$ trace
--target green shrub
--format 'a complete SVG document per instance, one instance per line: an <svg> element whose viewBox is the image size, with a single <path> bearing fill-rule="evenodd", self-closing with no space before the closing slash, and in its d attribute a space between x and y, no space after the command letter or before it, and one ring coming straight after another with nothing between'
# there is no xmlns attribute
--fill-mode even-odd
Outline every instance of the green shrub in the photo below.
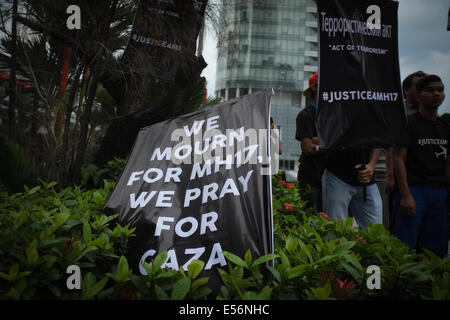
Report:
<svg viewBox="0 0 450 320"><path fill-rule="evenodd" d="M35 163L31 155L21 146L9 140L7 136L0 134L0 188L0 192L4 189L10 193L22 192L24 189L24 185L38 185Z"/></svg>
<svg viewBox="0 0 450 320"><path fill-rule="evenodd" d="M0 235L0 298L5 299L112 299L198 299L210 294L211 290L205 286L207 279L196 279L203 266L203 262L197 261L189 266L187 275L182 271L164 270L159 267L166 261L167 252L163 252L155 258L152 266L146 264L147 276L135 275L129 268L125 256L129 237L134 237L134 229L114 223L117 216L107 216L102 213L102 209L115 183L105 182L105 188L94 190L83 190L79 187L65 189L59 192L54 191L55 183L46 184L42 181L42 185L31 189L25 188L25 192L9 196L5 193L0 194ZM66 272L69 265L76 265L80 267L82 278L81 291L67 289L66 281L69 276Z"/></svg>
<svg viewBox="0 0 450 320"><path fill-rule="evenodd" d="M120 158L114 157L114 159L107 162L106 166L99 168L94 164L87 164L82 166L81 172L83 183L86 187L93 188L101 188L105 179L109 182L116 182L124 168L126 163L126 160Z"/></svg>
<svg viewBox="0 0 450 320"><path fill-rule="evenodd" d="M102 209L115 183L105 180L102 189L84 190L79 187L54 191L55 183L46 184L11 195L0 192L0 298L5 299L190 299L215 298L207 286L209 278L197 278L204 266L203 261L193 261L186 272L160 268L167 258L167 252L163 252L153 259L151 264L144 264L147 275L134 274L130 269L126 257L128 241L134 234L134 229L118 225L114 216L107 216L102 213ZM351 218L344 221L331 220L325 213L318 213L306 208L302 198L309 190L299 190L297 184L288 184L275 175L272 186L273 196L275 253L254 258L249 250L244 257L239 257L230 252L223 252L229 264L218 271L222 281L222 287L217 299L450 299L450 261L439 257L428 251L417 253L395 238L381 225L369 225L366 231L353 227ZM82 277L81 291L67 289L66 282L68 276L66 272L68 265L79 265ZM366 271L370 265L379 265L381 272L381 289L369 290L365 284L369 276Z"/></svg>

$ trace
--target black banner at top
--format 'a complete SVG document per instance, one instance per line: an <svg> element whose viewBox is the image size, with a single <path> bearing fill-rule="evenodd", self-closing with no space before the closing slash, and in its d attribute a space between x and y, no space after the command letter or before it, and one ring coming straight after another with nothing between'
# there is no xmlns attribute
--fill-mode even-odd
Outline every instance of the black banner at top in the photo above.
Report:
<svg viewBox="0 0 450 320"><path fill-rule="evenodd" d="M349 148L366 147L385 147L404 143L407 139L407 126L400 78L398 52L398 27L397 18L398 2L386 0L318 0L319 65L318 108L316 123L320 148L327 149L345 147Z"/></svg>
<svg viewBox="0 0 450 320"><path fill-rule="evenodd" d="M203 18L208 0L140 0L138 6L133 27L127 49L134 50L135 62L140 72L144 72L155 78L169 81L174 80L179 64L187 59L192 59L195 53L197 37L203 22Z"/></svg>

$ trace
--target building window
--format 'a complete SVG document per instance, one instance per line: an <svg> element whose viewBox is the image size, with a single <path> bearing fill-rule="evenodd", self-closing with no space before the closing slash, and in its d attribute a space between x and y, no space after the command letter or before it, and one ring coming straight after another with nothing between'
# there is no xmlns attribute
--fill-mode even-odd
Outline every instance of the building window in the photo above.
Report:
<svg viewBox="0 0 450 320"><path fill-rule="evenodd" d="M228 94L228 99L231 99L236 98L236 88L230 88Z"/></svg>

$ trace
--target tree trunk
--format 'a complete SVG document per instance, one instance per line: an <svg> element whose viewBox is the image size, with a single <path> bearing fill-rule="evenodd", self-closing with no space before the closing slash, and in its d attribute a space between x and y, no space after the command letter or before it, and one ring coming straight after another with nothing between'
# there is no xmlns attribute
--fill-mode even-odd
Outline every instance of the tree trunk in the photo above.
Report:
<svg viewBox="0 0 450 320"><path fill-rule="evenodd" d="M67 161L68 153L69 135L70 129L71 119L75 97L79 86L81 73L83 69L83 65L79 64L75 73L74 80L70 89L67 106L66 105L66 110L64 128L63 135L62 154L62 164L60 174L60 180L62 185L64 185L68 179L67 174Z"/></svg>
<svg viewBox="0 0 450 320"><path fill-rule="evenodd" d="M95 98L96 93L99 81L97 76L94 73L92 81L92 84L90 85L88 97L86 103L84 112L80 119L80 129L79 140L76 154L76 158L74 163L73 168L72 182L79 183L81 179L81 167L83 163L87 146L88 138L89 125L91 117L93 103Z"/></svg>
<svg viewBox="0 0 450 320"><path fill-rule="evenodd" d="M12 26L12 30L11 37L12 41L11 52L10 80L9 87L9 106L8 111L9 137L11 141L16 141L17 137L16 119L15 115L16 93L16 85L17 47L17 20L18 0L13 0Z"/></svg>

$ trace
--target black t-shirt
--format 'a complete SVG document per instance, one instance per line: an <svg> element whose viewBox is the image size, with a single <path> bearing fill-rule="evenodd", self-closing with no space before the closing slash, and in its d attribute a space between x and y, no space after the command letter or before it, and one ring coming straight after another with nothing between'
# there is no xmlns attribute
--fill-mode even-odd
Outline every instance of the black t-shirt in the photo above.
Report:
<svg viewBox="0 0 450 320"><path fill-rule="evenodd" d="M449 129L448 123L439 117L436 121L434 121L424 118L419 112L408 116L408 121L410 142L407 148L407 154L405 163L407 171L407 179L409 185L422 184L426 184L432 186L445 186L447 181L446 174L446 160L448 153Z"/></svg>
<svg viewBox="0 0 450 320"><path fill-rule="evenodd" d="M340 179L348 184L355 186L359 186L363 185L359 182L358 175L358 169L353 168L358 164L363 163L364 159L366 165L370 159L371 149L340 149L328 152L325 161L325 168L330 171L336 176ZM369 184L376 183L373 177Z"/></svg>
<svg viewBox="0 0 450 320"><path fill-rule="evenodd" d="M308 184L312 186L319 187L321 186L321 180L323 169L324 154L319 152L319 153L311 155L302 154L299 161L300 161L298 174L298 178L301 183ZM296 140L300 141L304 138L310 138L317 137L317 131L315 126L316 108L311 104L299 113L296 119Z"/></svg>

